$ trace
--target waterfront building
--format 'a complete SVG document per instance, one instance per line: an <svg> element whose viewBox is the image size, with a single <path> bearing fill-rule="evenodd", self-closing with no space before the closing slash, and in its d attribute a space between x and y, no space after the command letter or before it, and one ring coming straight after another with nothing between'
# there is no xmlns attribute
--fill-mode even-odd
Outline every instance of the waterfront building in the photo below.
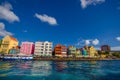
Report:
<svg viewBox="0 0 120 80"><path fill-rule="evenodd" d="M53 46L52 42L44 41L46 42L42 42L38 41L40 42L35 42L35 50L34 55L45 56L52 56L52 46Z"/></svg>
<svg viewBox="0 0 120 80"><path fill-rule="evenodd" d="M86 49L82 48L82 54L83 56L87 56L88 54Z"/></svg>
<svg viewBox="0 0 120 80"><path fill-rule="evenodd" d="M111 50L109 45L102 45L101 47L101 51L105 51L110 52Z"/></svg>
<svg viewBox="0 0 120 80"><path fill-rule="evenodd" d="M62 57L67 57L67 47L66 46L62 46L61 48L62 52Z"/></svg>
<svg viewBox="0 0 120 80"><path fill-rule="evenodd" d="M20 50L20 53L27 55L31 55L34 54L34 47L35 47L33 42L22 42Z"/></svg>
<svg viewBox="0 0 120 80"><path fill-rule="evenodd" d="M85 45L87 46L84 46L84 48L87 52L88 53L84 55L90 55L89 52L90 54L89 50L89 46Z"/></svg>
<svg viewBox="0 0 120 80"><path fill-rule="evenodd" d="M89 46L89 56L92 57L93 57L98 54L97 50L92 46Z"/></svg>
<svg viewBox="0 0 120 80"><path fill-rule="evenodd" d="M1 53L5 53L8 54L10 49L14 47L18 46L18 40L15 38L11 36L5 36L2 40L2 42L0 50Z"/></svg>
<svg viewBox="0 0 120 80"><path fill-rule="evenodd" d="M58 44L57 44L54 49L54 52L55 56L60 57L67 57L67 50L66 46L65 46Z"/></svg>
<svg viewBox="0 0 120 80"><path fill-rule="evenodd" d="M20 46L15 46L17 47L13 47L13 48L9 50L9 54L16 54L20 53Z"/></svg>
<svg viewBox="0 0 120 80"><path fill-rule="evenodd" d="M91 57L95 57L93 56L97 55L97 50L92 46L84 46L84 49L87 51L85 55L87 55Z"/></svg>
<svg viewBox="0 0 120 80"><path fill-rule="evenodd" d="M82 56L82 54L80 49L76 49L76 53L75 56L78 57Z"/></svg>
<svg viewBox="0 0 120 80"><path fill-rule="evenodd" d="M73 46L69 46L68 49L68 56L72 56L75 57L76 51L76 47Z"/></svg>

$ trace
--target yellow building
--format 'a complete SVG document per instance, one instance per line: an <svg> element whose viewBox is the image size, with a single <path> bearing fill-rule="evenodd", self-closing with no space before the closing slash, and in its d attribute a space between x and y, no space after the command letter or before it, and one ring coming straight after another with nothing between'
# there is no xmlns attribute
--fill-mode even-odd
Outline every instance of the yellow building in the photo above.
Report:
<svg viewBox="0 0 120 80"><path fill-rule="evenodd" d="M96 54L97 56L97 51L93 46L89 46L89 56L94 57Z"/></svg>
<svg viewBox="0 0 120 80"><path fill-rule="evenodd" d="M5 36L2 40L2 42L0 50L1 53L5 53L8 54L10 49L12 49L14 47L18 46L18 40L17 39L10 36Z"/></svg>

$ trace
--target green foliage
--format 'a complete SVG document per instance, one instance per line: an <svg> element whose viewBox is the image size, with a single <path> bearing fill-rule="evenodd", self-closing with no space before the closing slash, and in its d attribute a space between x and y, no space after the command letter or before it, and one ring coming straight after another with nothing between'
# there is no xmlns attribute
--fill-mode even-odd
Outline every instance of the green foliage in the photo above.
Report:
<svg viewBox="0 0 120 80"><path fill-rule="evenodd" d="M114 56L120 58L120 52L115 52L111 54Z"/></svg>
<svg viewBox="0 0 120 80"><path fill-rule="evenodd" d="M100 51L98 51L98 54L101 55L103 53Z"/></svg>
<svg viewBox="0 0 120 80"><path fill-rule="evenodd" d="M105 51L104 54L108 55L110 53L107 51Z"/></svg>

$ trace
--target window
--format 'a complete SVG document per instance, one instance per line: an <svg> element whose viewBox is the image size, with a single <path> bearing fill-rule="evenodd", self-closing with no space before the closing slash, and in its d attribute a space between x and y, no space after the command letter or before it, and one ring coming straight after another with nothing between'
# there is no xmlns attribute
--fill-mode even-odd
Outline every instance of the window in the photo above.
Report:
<svg viewBox="0 0 120 80"><path fill-rule="evenodd" d="M49 51L52 51L52 49L49 49Z"/></svg>
<svg viewBox="0 0 120 80"><path fill-rule="evenodd" d="M41 48L44 48L44 46L41 46Z"/></svg>
<svg viewBox="0 0 120 80"><path fill-rule="evenodd" d="M9 46L7 45L3 45L3 48L7 48Z"/></svg>
<svg viewBox="0 0 120 80"><path fill-rule="evenodd" d="M40 50L43 51L43 49Z"/></svg>
<svg viewBox="0 0 120 80"><path fill-rule="evenodd" d="M4 41L4 44L9 44L9 41Z"/></svg>
<svg viewBox="0 0 120 80"><path fill-rule="evenodd" d="M41 44L44 45L44 43Z"/></svg>
<svg viewBox="0 0 120 80"><path fill-rule="evenodd" d="M6 49L2 49L3 52L6 52L8 50Z"/></svg>
<svg viewBox="0 0 120 80"><path fill-rule="evenodd" d="M49 48L52 48L52 46L49 46Z"/></svg>

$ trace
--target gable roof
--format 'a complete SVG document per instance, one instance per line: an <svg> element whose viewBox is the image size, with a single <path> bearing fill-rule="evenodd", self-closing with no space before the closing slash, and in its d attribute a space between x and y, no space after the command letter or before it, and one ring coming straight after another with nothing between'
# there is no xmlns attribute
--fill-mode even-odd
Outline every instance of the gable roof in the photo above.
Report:
<svg viewBox="0 0 120 80"><path fill-rule="evenodd" d="M11 39L17 42L19 41L15 38L11 36L9 36Z"/></svg>

